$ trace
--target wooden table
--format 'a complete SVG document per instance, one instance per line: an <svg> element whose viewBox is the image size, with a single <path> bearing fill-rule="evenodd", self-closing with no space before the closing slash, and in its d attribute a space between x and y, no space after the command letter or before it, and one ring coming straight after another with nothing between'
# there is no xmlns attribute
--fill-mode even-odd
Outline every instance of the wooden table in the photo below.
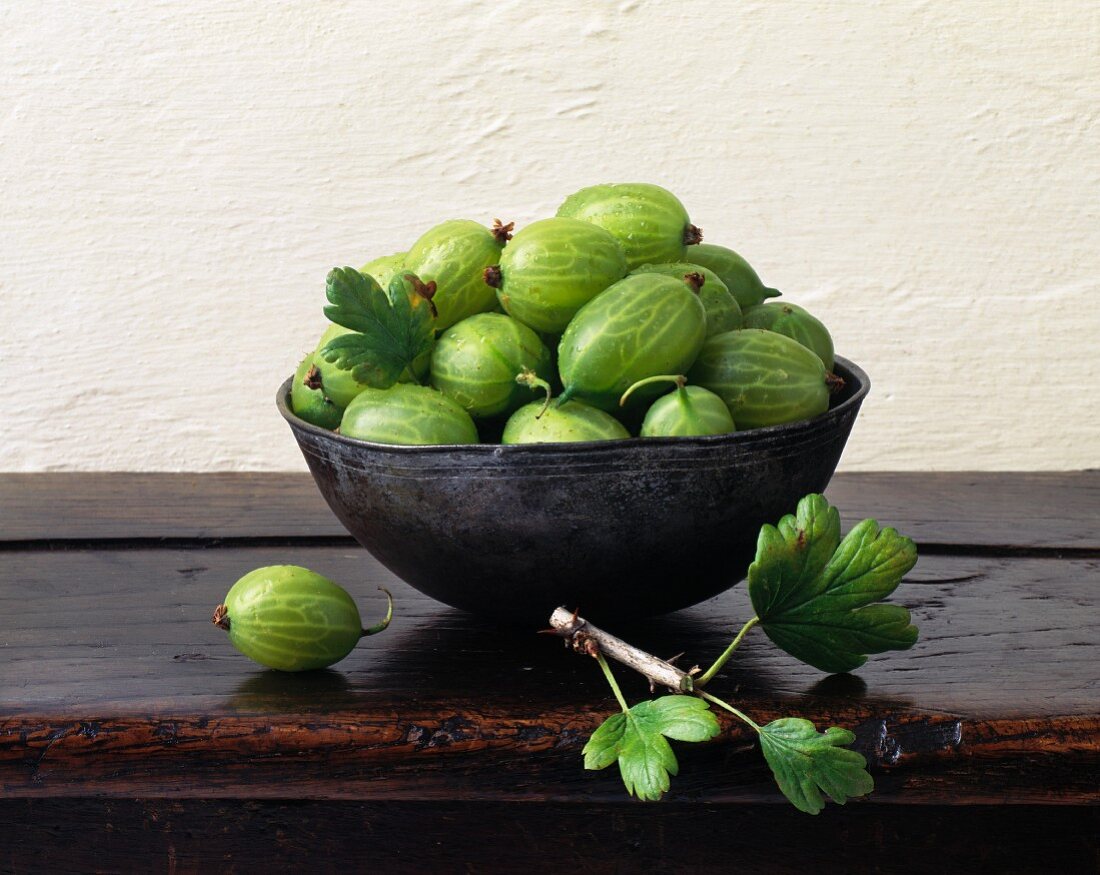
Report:
<svg viewBox="0 0 1100 875"><path fill-rule="evenodd" d="M875 795L810 818L780 799L758 751L736 723L712 743L681 748L681 772L665 802L644 805L626 798L616 770L585 772L579 753L589 733L616 706L597 668L550 637L495 627L433 602L398 582L345 535L305 475L0 475L0 647L0 871L111 871L410 871L977 871L1096 872L1100 863L1100 472L1063 474L873 474L838 476L828 494L849 524L868 515L917 539L922 557L894 598L911 607L922 637L912 651L874 656L857 675L824 676L753 635L714 685L759 719L793 714L853 728L876 777ZM370 618L384 608L376 584L392 587L398 612L390 630L365 642L334 670L306 676L265 672L235 652L209 616L232 582L255 566L280 563L305 564L347 585ZM610 618L591 618L647 649L701 660L718 653L750 609L743 586L695 608L623 629ZM622 673L628 698L646 696L644 681Z"/></svg>

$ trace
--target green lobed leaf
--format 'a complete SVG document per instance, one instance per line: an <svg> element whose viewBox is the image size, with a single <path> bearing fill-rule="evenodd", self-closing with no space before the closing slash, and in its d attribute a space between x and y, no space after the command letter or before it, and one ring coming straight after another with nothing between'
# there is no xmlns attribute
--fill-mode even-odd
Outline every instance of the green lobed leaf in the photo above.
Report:
<svg viewBox="0 0 1100 875"><path fill-rule="evenodd" d="M667 739L691 742L705 741L719 733L719 724L706 702L693 696L670 695L654 700L643 701L630 709L607 718L593 734L583 749L585 769L600 770L618 761L623 781L629 793L642 800L656 801L670 788L669 776L678 774L678 763Z"/></svg>
<svg viewBox="0 0 1100 875"><path fill-rule="evenodd" d="M430 300L417 290L420 284L412 275L397 275L391 282L388 292L384 292L374 279L346 266L331 270L326 281L326 295L329 303L323 310L330 320L354 331L331 340L320 352L325 360L351 372L356 381L381 389L392 386L417 357L429 351L434 343L434 313Z"/></svg>
<svg viewBox="0 0 1100 875"><path fill-rule="evenodd" d="M789 801L805 813L816 814L824 808L823 792L836 803L843 804L850 798L869 794L873 789L873 779L866 769L866 761L862 755L845 747L855 740L854 734L842 728L830 727L823 733L818 733L813 723L802 718L780 718L760 728L760 738L762 750L780 789Z"/></svg>
<svg viewBox="0 0 1100 875"><path fill-rule="evenodd" d="M881 529L872 519L861 521L841 542L839 515L820 494L812 494L800 500L796 514L783 517L776 526L764 525L759 535L756 558L747 572L750 596L761 626L772 641L788 653L825 672L845 672L865 664L867 654L912 647L918 636L905 607L876 603L891 594L918 559L915 544L892 528Z"/></svg>

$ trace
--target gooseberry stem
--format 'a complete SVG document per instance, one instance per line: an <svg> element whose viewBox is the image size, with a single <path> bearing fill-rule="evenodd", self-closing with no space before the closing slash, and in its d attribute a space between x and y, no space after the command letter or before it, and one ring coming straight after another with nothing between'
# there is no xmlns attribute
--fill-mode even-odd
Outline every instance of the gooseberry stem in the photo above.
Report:
<svg viewBox="0 0 1100 875"><path fill-rule="evenodd" d="M626 401L633 392L643 386L657 382L674 382L679 389L683 389L687 383L687 378L683 375L657 375L637 381L624 392L619 401L619 407L625 406Z"/></svg>
<svg viewBox="0 0 1100 875"><path fill-rule="evenodd" d="M498 218L494 219L490 230L497 242L503 245L512 239L515 222L504 223Z"/></svg>
<svg viewBox="0 0 1100 875"><path fill-rule="evenodd" d="M499 265L493 265L485 267L482 275L484 283L497 290L502 284L502 273Z"/></svg>
<svg viewBox="0 0 1100 875"><path fill-rule="evenodd" d="M542 407L536 417L537 420L546 412L550 405L552 398L552 388L548 382L538 377L536 373L529 369L524 369L515 378L516 382L522 385L525 385L534 390L542 388L546 394L546 399Z"/></svg>
<svg viewBox="0 0 1100 875"><path fill-rule="evenodd" d="M384 587L380 586L377 588L386 595L388 602L387 611L385 617L377 624L368 628L364 628L361 632L361 637L364 637L376 634L386 629L389 625L392 619L393 613L393 601L392 594Z"/></svg>
<svg viewBox="0 0 1100 875"><path fill-rule="evenodd" d="M704 673L693 682L696 688L704 686L716 675L731 657L748 631L759 622L758 616L754 616L744 624L731 643L726 649Z"/></svg>
<svg viewBox="0 0 1100 875"><path fill-rule="evenodd" d="M602 654L597 652L595 657L609 684L623 712L629 711L629 707L606 660Z"/></svg>
<svg viewBox="0 0 1100 875"><path fill-rule="evenodd" d="M761 730L761 727L747 715L723 700L704 691L696 691L699 696L733 714L753 728L758 734Z"/></svg>
<svg viewBox="0 0 1100 875"><path fill-rule="evenodd" d="M323 390L323 384L321 371L313 364L309 369L303 381L303 385L312 390Z"/></svg>
<svg viewBox="0 0 1100 875"><path fill-rule="evenodd" d="M438 311L434 301L434 297L437 291L437 284L434 280L424 283L417 275L410 273L406 273L403 278L412 285L414 294L420 299L426 301L433 319L438 318Z"/></svg>
<svg viewBox="0 0 1100 875"><path fill-rule="evenodd" d="M691 272L684 275L684 280L697 296L705 284L705 275L698 272Z"/></svg>

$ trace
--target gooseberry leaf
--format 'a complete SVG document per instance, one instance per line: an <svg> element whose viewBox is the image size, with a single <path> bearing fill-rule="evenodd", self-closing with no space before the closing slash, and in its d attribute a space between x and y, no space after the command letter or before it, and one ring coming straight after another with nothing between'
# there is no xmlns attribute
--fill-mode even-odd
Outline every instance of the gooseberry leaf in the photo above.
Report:
<svg viewBox="0 0 1100 875"><path fill-rule="evenodd" d="M417 357L429 351L434 343L435 310L431 300L435 283L423 284L413 274L399 274L391 281L388 292L384 292L374 279L350 267L330 270L326 282L326 295L329 303L323 310L330 320L353 331L329 341L319 353L325 360L351 372L356 381L380 389L392 387Z"/></svg>
<svg viewBox="0 0 1100 875"><path fill-rule="evenodd" d="M915 543L892 528L880 529L875 519L862 520L841 542L839 513L820 494L810 494L800 501L795 514L782 517L777 526L763 525L758 538L756 558L748 570L749 593L759 621L769 638L787 653L825 672L848 672L864 664L868 654L912 647L918 636L917 628L911 624L909 611L898 605L877 603L892 593L917 560Z"/></svg>
<svg viewBox="0 0 1100 875"><path fill-rule="evenodd" d="M667 739L691 742L705 741L719 733L719 724L706 702L693 696L671 695L653 700L644 701L605 720L592 735L583 750L585 768L591 770L603 769L617 761L628 793L646 801L656 801L670 788L669 776L678 774L678 762Z"/></svg>
<svg viewBox="0 0 1100 875"><path fill-rule="evenodd" d="M866 761L862 755L845 747L855 740L853 732L837 727L830 727L820 734L811 721L799 718L780 718L761 727L759 733L762 751L780 789L788 800L804 813L817 814L824 808L823 792L835 802L842 805L850 798L869 794L873 789L874 783L871 775L866 771Z"/></svg>

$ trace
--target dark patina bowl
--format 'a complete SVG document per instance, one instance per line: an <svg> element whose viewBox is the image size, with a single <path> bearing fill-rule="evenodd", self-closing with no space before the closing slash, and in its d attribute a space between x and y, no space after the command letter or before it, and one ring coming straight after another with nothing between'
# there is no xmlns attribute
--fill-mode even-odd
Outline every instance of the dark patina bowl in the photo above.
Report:
<svg viewBox="0 0 1100 875"><path fill-rule="evenodd" d="M590 618L654 615L693 605L729 588L743 578L753 557L759 527L792 511L803 494L823 491L831 478L870 383L864 371L839 357L834 369L846 382L826 413L805 421L711 437L626 440L561 444L503 445L394 446L345 437L301 421L289 409L290 379L279 388L277 406L290 425L322 495L348 531L383 564L417 590L454 607L511 621L542 625L557 605L577 606Z"/></svg>

